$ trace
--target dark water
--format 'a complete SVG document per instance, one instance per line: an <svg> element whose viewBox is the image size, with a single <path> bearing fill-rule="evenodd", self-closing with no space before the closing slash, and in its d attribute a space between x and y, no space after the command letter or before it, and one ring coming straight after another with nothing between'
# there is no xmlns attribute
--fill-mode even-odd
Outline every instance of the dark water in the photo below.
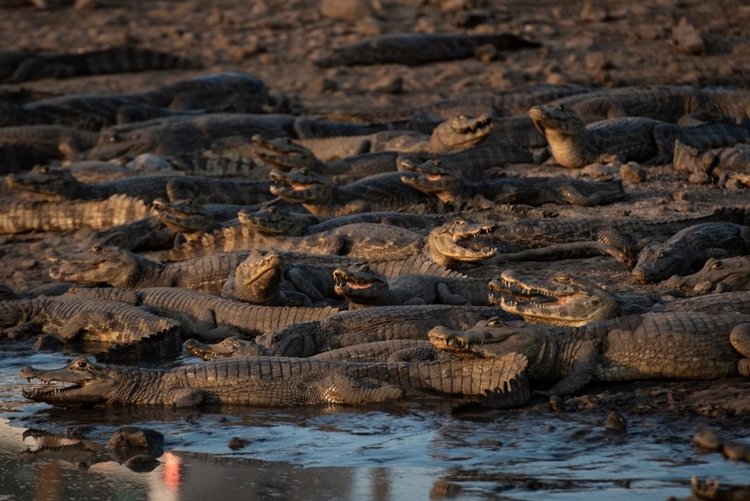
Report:
<svg viewBox="0 0 750 501"><path fill-rule="evenodd" d="M298 409L264 409L231 407L185 410L142 408L122 409L63 410L25 401L19 394L25 381L16 376L23 365L52 368L64 365L70 356L22 352L0 352L0 499L200 500L217 499L297 500L510 499L548 500L659 499L688 496L690 476L718 478L724 483L746 484L750 482L749 464L726 461L718 454L701 454L692 445L684 426L669 426L655 417L630 417L628 432L614 435L603 428L605 414L524 414L517 412L498 413L472 420L454 418L445 402L425 402L361 408L321 407ZM103 446L118 427L128 424L156 429L165 435L164 451L157 466L148 472L132 472ZM98 448L95 452L29 453L41 444L22 433L30 427L56 433L84 424L94 426L86 438ZM242 449L232 450L227 446L232 436L248 441Z"/></svg>

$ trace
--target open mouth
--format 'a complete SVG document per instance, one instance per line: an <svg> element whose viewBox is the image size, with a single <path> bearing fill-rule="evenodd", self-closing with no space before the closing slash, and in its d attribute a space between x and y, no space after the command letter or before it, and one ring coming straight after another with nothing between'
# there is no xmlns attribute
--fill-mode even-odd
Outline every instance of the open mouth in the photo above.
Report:
<svg viewBox="0 0 750 501"><path fill-rule="evenodd" d="M30 387L23 388L22 393L26 398L33 399L48 399L53 396L63 394L72 391L81 389L83 385L78 383L74 383L59 381L44 381L40 379L41 384L34 384ZM26 380L31 381L37 379L33 377L27 377Z"/></svg>
<svg viewBox="0 0 750 501"><path fill-rule="evenodd" d="M472 124L452 124L452 129L458 133L463 134L474 134L478 132L484 132L491 127L493 121L491 117L485 117L474 120Z"/></svg>
<svg viewBox="0 0 750 501"><path fill-rule="evenodd" d="M547 294L545 291L531 287L513 280L506 279L503 275L499 278L491 281L488 286L489 289L490 301L503 307L515 309L520 309L526 307L547 307L560 306L572 300L574 296L555 296Z"/></svg>
<svg viewBox="0 0 750 501"><path fill-rule="evenodd" d="M359 290L364 290L373 287L376 282L374 281L369 281L359 280L352 276L337 270L334 273L335 286L340 289Z"/></svg>

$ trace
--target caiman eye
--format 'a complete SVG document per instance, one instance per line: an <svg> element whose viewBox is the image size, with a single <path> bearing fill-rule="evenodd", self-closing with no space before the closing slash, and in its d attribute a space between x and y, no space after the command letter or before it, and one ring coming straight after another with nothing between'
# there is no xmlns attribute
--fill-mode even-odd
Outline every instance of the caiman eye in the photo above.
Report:
<svg viewBox="0 0 750 501"><path fill-rule="evenodd" d="M102 246L96 245L97 246L93 246L90 251L93 253L101 253L103 250Z"/></svg>
<svg viewBox="0 0 750 501"><path fill-rule="evenodd" d="M715 261L710 267L710 269L715 270L723 269L724 267L723 262L721 261Z"/></svg>
<svg viewBox="0 0 750 501"><path fill-rule="evenodd" d="M84 370L88 368L90 366L89 365L88 361L84 359L85 360L78 360L73 363L73 368L76 369Z"/></svg>
<svg viewBox="0 0 750 501"><path fill-rule="evenodd" d="M500 318L496 317L492 317L487 321L487 325L490 326L498 326L503 325L503 321Z"/></svg>
<svg viewBox="0 0 750 501"><path fill-rule="evenodd" d="M665 258L669 256L669 252L665 250L663 250L659 252L657 257L660 258Z"/></svg>
<svg viewBox="0 0 750 501"><path fill-rule="evenodd" d="M558 275L557 275L555 279L557 282L566 283L570 282L571 278L568 274L563 273Z"/></svg>

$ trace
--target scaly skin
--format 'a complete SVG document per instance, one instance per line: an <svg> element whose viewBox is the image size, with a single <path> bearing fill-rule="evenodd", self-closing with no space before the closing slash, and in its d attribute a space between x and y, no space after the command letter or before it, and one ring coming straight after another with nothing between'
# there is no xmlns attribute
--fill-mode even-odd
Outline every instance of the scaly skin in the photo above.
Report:
<svg viewBox="0 0 750 501"><path fill-rule="evenodd" d="M335 292L349 301L349 310L375 306L431 304L459 304L488 305L486 280L482 279L436 277L428 275L403 275L389 279L382 274L372 270L368 264L345 268L338 268L332 273L336 283Z"/></svg>
<svg viewBox="0 0 750 501"><path fill-rule="evenodd" d="M0 234L21 233L32 231L69 231L84 228L98 230L143 219L150 215L150 209L142 200L120 195L113 195L105 200L87 201L66 201L58 202L17 200L5 198L0 200Z"/></svg>
<svg viewBox="0 0 750 501"><path fill-rule="evenodd" d="M689 276L673 276L667 282L667 286L698 292L716 292L745 291L750 290L750 256L738 256L734 257L717 259L713 258L708 259L701 270Z"/></svg>
<svg viewBox="0 0 750 501"><path fill-rule="evenodd" d="M674 275L681 275L704 264L711 257L717 258L748 254L750 250L750 230L747 226L730 223L717 222L700 224L686 228L678 232L663 244L647 246L641 253L637 262L631 273L635 281L642 282L655 282L669 278Z"/></svg>
<svg viewBox="0 0 750 501"><path fill-rule="evenodd" d="M288 172L272 171L270 177L272 182L270 192L287 202L300 204L312 214L336 216L373 211L402 211L422 213L440 212L437 200L403 184L400 179L400 174L394 172L371 176L342 187L334 185L324 178L305 169L295 169Z"/></svg>
<svg viewBox="0 0 750 501"><path fill-rule="evenodd" d="M316 65L323 67L342 65L350 66L393 63L397 64L416 65L439 61L463 59L474 56L475 48L490 43L500 50L512 50L541 47L539 43L533 42L511 34L475 35L421 34L390 34L377 36L352 44L334 48L330 55L318 58L314 61Z"/></svg>
<svg viewBox="0 0 750 501"><path fill-rule="evenodd" d="M524 354L529 360L528 369L530 380L557 382L546 394L554 396L568 395L578 390L591 381L623 381L657 378L694 379L716 379L750 374L750 316L734 314L713 315L704 313L680 312L676 313L651 313L627 316L578 327L547 326L520 321L506 322L495 320L480 323L470 330L461 332L444 327L437 327L430 332L429 338L437 347L461 356L482 356L489 357L512 352Z"/></svg>
<svg viewBox="0 0 750 501"><path fill-rule="evenodd" d="M167 287L157 287L144 289L119 289L115 288L97 289L80 289L74 292L78 296L108 299L145 307L163 316L177 320L190 336L212 341L220 340L232 334L246 338L273 331L290 324L312 321L336 314L338 310L334 308L314 308L268 307L251 305L189 290Z"/></svg>
<svg viewBox="0 0 750 501"><path fill-rule="evenodd" d="M546 203L569 204L588 206L607 204L623 198L625 194L620 180L608 182L594 182L570 179L565 177L537 178L510 177L471 182L463 178L459 172L448 169L439 161L431 160L418 165L408 159L401 162L402 182L427 194L432 194L445 204L449 204L459 211L475 207L490 207L496 204L506 204L523 203L529 205L541 205Z"/></svg>
<svg viewBox="0 0 750 501"><path fill-rule="evenodd" d="M172 287L177 287L204 292L220 293L229 274L242 262L246 255L230 253L216 254L177 263L162 263L114 246L94 246L87 251L70 255L55 256L49 259L56 265L50 272L50 277L56 280L87 284L106 284L113 287L124 288Z"/></svg>
<svg viewBox="0 0 750 501"><path fill-rule="evenodd" d="M23 368L18 375L29 380L38 379L46 384L24 388L23 395L28 399L65 407L85 406L169 405L176 407L188 407L203 404L225 404L267 406L291 406L325 404L356 405L402 399L407 396L435 397L439 396L476 398L497 407L520 406L529 399L528 383L524 373L525 357L514 354L489 360L464 360L406 363L365 363L271 357L231 358L178 367L171 370L143 369L132 367L95 364L82 357L73 360L64 368L53 370L39 370L29 366Z"/></svg>
<svg viewBox="0 0 750 501"><path fill-rule="evenodd" d="M521 316L528 322L560 326L581 326L621 315L621 303L615 296L592 283L574 277L567 273L559 273L553 276L550 282L541 282L522 275L512 270L504 270L498 280L493 280L489 282L490 300L509 313Z"/></svg>
<svg viewBox="0 0 750 501"><path fill-rule="evenodd" d="M59 296L61 297L12 300L0 302L0 327L5 328L16 326L24 323L41 324L43 332L57 336L64 342L75 342L89 343L99 347L106 345L105 351L97 353L97 358L104 360L113 360L151 356L161 357L174 355L180 351L180 338L182 331L179 323L127 304L81 297Z"/></svg>
<svg viewBox="0 0 750 501"><path fill-rule="evenodd" d="M431 328L440 325L454 326L451 328L468 328L481 318L488 318L494 315L507 315L498 308L436 305L422 305L418 306L389 306L368 308L341 313L318 321L294 324L261 336L257 341L277 354L284 356L309 356L326 351L365 342L399 339L424 339Z"/></svg>
<svg viewBox="0 0 750 501"><path fill-rule="evenodd" d="M282 284L284 277L284 256L274 251L262 252L256 251L250 252L244 260L239 263L234 271L230 273L222 292L222 296L253 304L269 306L312 306L312 301L301 293L295 294L288 290L282 290Z"/></svg>

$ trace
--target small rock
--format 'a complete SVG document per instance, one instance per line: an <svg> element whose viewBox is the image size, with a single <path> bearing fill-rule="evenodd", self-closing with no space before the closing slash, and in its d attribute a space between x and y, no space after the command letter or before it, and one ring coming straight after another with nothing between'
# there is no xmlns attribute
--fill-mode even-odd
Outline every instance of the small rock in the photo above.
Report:
<svg viewBox="0 0 750 501"><path fill-rule="evenodd" d="M359 20L358 20L355 26L356 33L362 36L375 36L379 35L383 33L384 29L382 25L378 20L371 16L367 16Z"/></svg>
<svg viewBox="0 0 750 501"><path fill-rule="evenodd" d="M738 461L750 461L750 445L738 442L725 442L723 445L722 452L725 457L731 460Z"/></svg>
<svg viewBox="0 0 750 501"><path fill-rule="evenodd" d="M627 427L627 422L624 416L619 412L613 409L608 415L605 422L605 429L613 431L622 432L626 431Z"/></svg>
<svg viewBox="0 0 750 501"><path fill-rule="evenodd" d="M109 448L128 448L132 447L143 448L154 448L163 446L164 437L160 432L150 429L134 427L123 427L115 431L115 432L108 442Z"/></svg>
<svg viewBox="0 0 750 501"><path fill-rule="evenodd" d="M400 76L386 76L386 77L374 83L369 89L373 92L385 93L392 94L399 94L403 92L404 88L404 79Z"/></svg>
<svg viewBox="0 0 750 501"><path fill-rule="evenodd" d="M688 179L690 183L697 184L712 184L713 180L712 176L707 173L703 172L697 172L690 174Z"/></svg>
<svg viewBox="0 0 750 501"><path fill-rule="evenodd" d="M319 8L320 14L328 18L352 22L355 22L367 16L371 16L373 12L369 0L321 0Z"/></svg>
<svg viewBox="0 0 750 501"><path fill-rule="evenodd" d="M497 59L499 54L497 47L491 44L485 44L480 46L475 49L475 56L481 61L486 63L493 61Z"/></svg>
<svg viewBox="0 0 750 501"><path fill-rule="evenodd" d="M693 441L695 445L701 448L708 450L719 450L722 446L723 442L719 436L714 432L710 430L701 430L693 437Z"/></svg>
<svg viewBox="0 0 750 501"><path fill-rule="evenodd" d="M639 34L642 39L647 40L659 40L663 39L665 34L663 28L657 25L649 24L644 24L639 27Z"/></svg>
<svg viewBox="0 0 750 501"><path fill-rule="evenodd" d="M320 78L314 78L310 80L306 88L312 92L317 94L321 94L325 92L329 92L334 91L338 89L338 83L334 80L324 77Z"/></svg>
<svg viewBox="0 0 750 501"><path fill-rule="evenodd" d="M629 184L639 184L647 180L646 171L637 162L629 162L621 166L619 170L620 175L624 183Z"/></svg>
<svg viewBox="0 0 750 501"><path fill-rule="evenodd" d="M55 336L51 335L43 335L38 337L33 346L33 349L37 351L47 351L56 352L62 350L63 346L63 342Z"/></svg>
<svg viewBox="0 0 750 501"><path fill-rule="evenodd" d="M682 17L677 25L673 30L672 39L678 49L682 52L689 55L706 55L706 50L705 45L699 33L695 27L688 23L686 18Z"/></svg>
<svg viewBox="0 0 750 501"><path fill-rule="evenodd" d="M230 449L234 450L241 449L247 446L250 442L247 440L242 438L236 437L232 437L227 444Z"/></svg>
<svg viewBox="0 0 750 501"><path fill-rule="evenodd" d="M604 51L594 51L586 54L584 63L589 70L593 72L612 69L614 66L607 56Z"/></svg>
<svg viewBox="0 0 750 501"><path fill-rule="evenodd" d="M686 201L691 202L699 200L700 196L694 192L683 190L673 193L673 200L678 201Z"/></svg>
<svg viewBox="0 0 750 501"><path fill-rule="evenodd" d="M19 268L22 270L30 270L36 268L39 264L37 260L32 258L28 258L30 259L25 259L20 262Z"/></svg>
<svg viewBox="0 0 750 501"><path fill-rule="evenodd" d="M733 179L728 179L724 185L725 189L732 191L740 190L745 189L745 185L738 179L737 179L731 178Z"/></svg>
<svg viewBox="0 0 750 501"><path fill-rule="evenodd" d="M609 17L607 11L602 7L596 5L592 2L585 2L579 14L579 19L584 22L599 22L606 21Z"/></svg>

